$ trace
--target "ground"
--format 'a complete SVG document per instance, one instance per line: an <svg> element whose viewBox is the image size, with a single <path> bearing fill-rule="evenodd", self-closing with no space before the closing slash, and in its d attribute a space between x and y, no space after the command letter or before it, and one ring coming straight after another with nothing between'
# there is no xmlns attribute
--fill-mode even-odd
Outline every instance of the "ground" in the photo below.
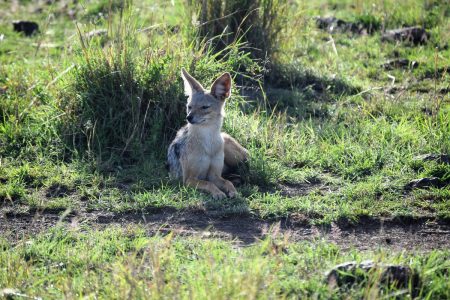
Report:
<svg viewBox="0 0 450 300"><path fill-rule="evenodd" d="M278 1L281 14L267 31L282 25L266 60L252 48L235 41L217 54L211 47L215 40L202 40L195 8L182 1L142 1L138 3L112 1L16 1L0 3L0 223L0 297L87 298L284 298L449 298L450 194L450 76L447 71L450 64L450 5L445 1L375 1L370 3L343 1ZM184 122L184 97L179 68L187 67L206 87L222 72L231 71L235 86L226 110L224 129L250 151L250 165L240 171L236 183L239 197L215 202L209 196L170 180L164 164L167 145ZM330 287L323 274L340 262L367 259L383 264L399 264L412 267L422 280L405 288L384 284L376 272L357 284L338 289ZM391 40L381 37L390 30L414 26L427 30L426 41ZM34 21L40 29L29 36L14 31L13 20Z"/></svg>

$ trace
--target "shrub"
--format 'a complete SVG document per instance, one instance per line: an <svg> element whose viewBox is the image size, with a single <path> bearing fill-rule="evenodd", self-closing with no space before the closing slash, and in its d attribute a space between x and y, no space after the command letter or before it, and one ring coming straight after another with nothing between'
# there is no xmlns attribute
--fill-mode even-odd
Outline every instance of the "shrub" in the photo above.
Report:
<svg viewBox="0 0 450 300"><path fill-rule="evenodd" d="M262 60L267 58L271 59L277 50L279 42L280 34L286 25L287 0L208 0L198 1L188 0L188 6L198 21L199 39L205 39L209 41L218 52L238 40L246 44L253 57Z"/></svg>

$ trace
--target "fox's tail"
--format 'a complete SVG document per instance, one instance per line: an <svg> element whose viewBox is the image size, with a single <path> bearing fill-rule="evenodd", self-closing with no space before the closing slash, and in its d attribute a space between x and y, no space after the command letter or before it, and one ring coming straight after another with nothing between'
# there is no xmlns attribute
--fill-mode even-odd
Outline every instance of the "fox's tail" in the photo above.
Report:
<svg viewBox="0 0 450 300"><path fill-rule="evenodd" d="M182 170L181 165L179 160L180 158L180 144L174 141L169 147L168 151L166 167L168 169L170 178L173 179L181 178L182 176Z"/></svg>
<svg viewBox="0 0 450 300"><path fill-rule="evenodd" d="M248 162L249 156L248 150L241 146L236 140L226 133L221 133L224 140L224 165L223 174L227 174L235 172L239 166L244 165Z"/></svg>

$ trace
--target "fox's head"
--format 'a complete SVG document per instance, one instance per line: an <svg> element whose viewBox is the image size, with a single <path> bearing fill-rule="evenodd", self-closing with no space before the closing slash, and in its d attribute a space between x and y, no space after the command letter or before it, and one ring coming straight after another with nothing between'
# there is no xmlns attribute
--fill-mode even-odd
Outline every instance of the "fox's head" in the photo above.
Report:
<svg viewBox="0 0 450 300"><path fill-rule="evenodd" d="M229 73L224 73L214 81L210 91L205 90L199 82L194 78L183 68L181 73L184 83L185 93L188 97L187 108L187 121L191 124L206 126L215 123L224 116L224 106L225 100L231 95L231 77Z"/></svg>

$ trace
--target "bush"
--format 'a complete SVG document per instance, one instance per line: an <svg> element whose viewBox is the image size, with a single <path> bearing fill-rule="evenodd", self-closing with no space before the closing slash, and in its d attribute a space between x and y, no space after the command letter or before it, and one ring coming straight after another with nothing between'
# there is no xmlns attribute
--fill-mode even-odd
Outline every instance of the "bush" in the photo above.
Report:
<svg viewBox="0 0 450 300"><path fill-rule="evenodd" d="M286 25L287 0L210 0L196 1L190 0L187 2L190 10L198 20L199 38L208 40L213 46L216 51L220 51L238 40L247 44L249 50L254 58L264 60L267 58L272 59L277 50L279 42L280 34Z"/></svg>

